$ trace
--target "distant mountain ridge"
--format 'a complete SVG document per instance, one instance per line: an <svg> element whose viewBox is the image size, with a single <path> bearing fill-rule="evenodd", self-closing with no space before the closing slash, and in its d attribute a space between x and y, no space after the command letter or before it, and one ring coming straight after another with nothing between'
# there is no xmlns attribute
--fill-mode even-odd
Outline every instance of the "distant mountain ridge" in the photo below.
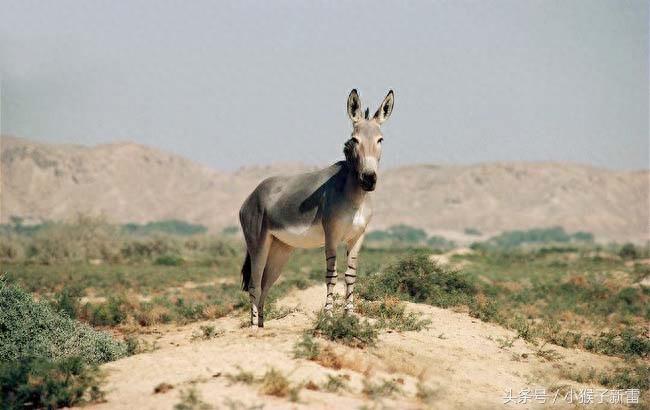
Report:
<svg viewBox="0 0 650 410"><path fill-rule="evenodd" d="M650 239L650 171L617 171L576 164L556 163L499 162L473 165L413 165L381 171L377 191L373 196L375 211L371 228L378 229L401 223L425 229L429 232L462 239L466 227L490 235L506 230L561 226L568 231L587 231L602 239L644 241ZM267 176L294 173L317 168L299 164L281 164L243 168L233 173L217 171L180 156L130 142L107 144L90 147L64 144L46 144L4 135L0 141L1 175L0 221L5 223L14 215L33 221L66 219L78 213L104 214L113 221L143 223L165 219L178 219L205 225L214 231L236 223L239 206L254 187Z"/></svg>

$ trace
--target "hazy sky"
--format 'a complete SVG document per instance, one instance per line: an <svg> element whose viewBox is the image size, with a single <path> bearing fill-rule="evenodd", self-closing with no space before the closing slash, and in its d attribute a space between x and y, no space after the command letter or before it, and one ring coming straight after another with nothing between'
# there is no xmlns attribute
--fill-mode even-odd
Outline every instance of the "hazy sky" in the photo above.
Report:
<svg viewBox="0 0 650 410"><path fill-rule="evenodd" d="M351 132L345 105L350 88L358 88L363 102L374 111L389 88L396 90L394 113L385 126L384 161L389 166L412 163L469 163L499 160L543 160L574 161L621 169L649 168L648 2L623 0L539 1L252 1L0 1L1 132L49 142L97 143L128 139L181 154L219 169L229 170L245 165L288 160L322 164L342 158L342 144Z"/></svg>

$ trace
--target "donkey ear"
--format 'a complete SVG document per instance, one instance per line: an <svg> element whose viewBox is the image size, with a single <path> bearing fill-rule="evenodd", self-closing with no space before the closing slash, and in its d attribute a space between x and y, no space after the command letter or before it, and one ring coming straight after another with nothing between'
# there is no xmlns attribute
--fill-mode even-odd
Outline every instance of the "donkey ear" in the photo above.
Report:
<svg viewBox="0 0 650 410"><path fill-rule="evenodd" d="M385 98L380 105L377 111L374 115L374 119L380 124L387 120L391 114L393 109L394 101L394 95L393 90L390 90Z"/></svg>
<svg viewBox="0 0 650 410"><path fill-rule="evenodd" d="M358 94L356 89L354 89L350 92L347 103L347 108L348 114L351 120L355 122L359 121L362 117L362 113L361 102Z"/></svg>

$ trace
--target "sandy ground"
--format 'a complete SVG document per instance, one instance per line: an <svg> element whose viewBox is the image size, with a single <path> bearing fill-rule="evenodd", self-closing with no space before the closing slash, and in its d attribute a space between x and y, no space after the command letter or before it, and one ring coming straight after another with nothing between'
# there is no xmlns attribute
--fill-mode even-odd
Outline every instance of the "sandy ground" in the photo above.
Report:
<svg viewBox="0 0 650 410"><path fill-rule="evenodd" d="M293 292L278 303L299 309L282 319L267 321L265 329L241 328L242 317L230 317L178 327L158 327L147 337L160 347L155 351L137 355L104 365L107 376L107 402L89 407L95 409L170 409L180 401L180 392L192 386L199 392L203 401L217 408L248 408L261 405L266 409L307 408L329 409L372 408L540 408L544 407L563 408L576 407L568 404L559 395L555 405L548 405L554 396L552 386L569 385L576 389L585 388L604 389L597 385L583 385L560 378L560 368L607 368L620 363L619 359L548 345L543 349L553 349L563 357L550 362L534 354L540 349L519 339L504 348L502 340L514 339L515 333L496 325L482 322L463 313L423 305L409 304L409 309L416 311L431 321L429 329L418 332L382 332L378 346L362 350L329 343L343 360L343 369L334 370L307 360L293 358L293 346L310 326L324 299L324 285ZM260 376L271 367L281 370L294 383L323 382L329 374L348 375L350 379L348 391L333 393L301 389L299 402L294 403L285 398L270 397L261 393L259 384L231 383L225 375L238 372L239 367ZM372 400L361 394L363 379L374 381L396 380L403 392L391 398ZM523 388L545 388L548 395L547 403L505 404L503 397L510 388L515 397ZM208 323L226 333L210 340L192 341L192 335ZM416 397L418 379L435 392L432 400L426 404ZM172 384L174 388L164 393L154 394L154 388L162 382Z"/></svg>

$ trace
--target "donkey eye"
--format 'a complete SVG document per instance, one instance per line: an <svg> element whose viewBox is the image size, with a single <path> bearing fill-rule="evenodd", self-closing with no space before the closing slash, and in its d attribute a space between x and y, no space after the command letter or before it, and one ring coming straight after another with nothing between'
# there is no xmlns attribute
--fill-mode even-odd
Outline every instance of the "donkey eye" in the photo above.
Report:
<svg viewBox="0 0 650 410"><path fill-rule="evenodd" d="M351 137L350 141L355 144L356 144L360 143L359 139L355 137Z"/></svg>
<svg viewBox="0 0 650 410"><path fill-rule="evenodd" d="M379 138L377 142L380 143L384 142L383 141L383 138Z"/></svg>

